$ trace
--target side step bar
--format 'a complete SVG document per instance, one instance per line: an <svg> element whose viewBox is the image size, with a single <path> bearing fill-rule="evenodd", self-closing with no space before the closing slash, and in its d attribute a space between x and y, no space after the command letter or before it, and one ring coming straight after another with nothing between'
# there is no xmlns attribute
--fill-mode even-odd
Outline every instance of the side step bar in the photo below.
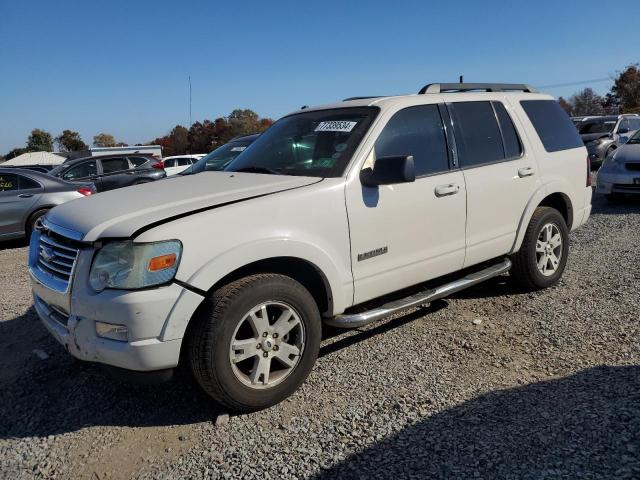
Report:
<svg viewBox="0 0 640 480"><path fill-rule="evenodd" d="M331 326L343 328L357 328L376 321L399 311L428 303L445 297L478 284L484 281L508 272L512 265L510 260L505 258L502 262L449 283L397 300L392 301L379 307L359 313L338 315L324 320L325 323Z"/></svg>

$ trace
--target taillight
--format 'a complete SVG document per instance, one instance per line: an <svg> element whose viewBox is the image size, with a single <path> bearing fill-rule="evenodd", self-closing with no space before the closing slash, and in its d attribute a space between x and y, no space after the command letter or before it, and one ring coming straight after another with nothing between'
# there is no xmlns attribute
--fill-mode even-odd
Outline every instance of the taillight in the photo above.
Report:
<svg viewBox="0 0 640 480"><path fill-rule="evenodd" d="M164 169L164 164L160 161L155 162L157 163L152 164L152 168L159 169Z"/></svg>
<svg viewBox="0 0 640 480"><path fill-rule="evenodd" d="M586 187L591 187L592 185L591 163L589 156L586 157L587 163L587 172L586 183Z"/></svg>
<svg viewBox="0 0 640 480"><path fill-rule="evenodd" d="M77 192L85 196L89 196L95 193L93 189L89 187L81 187L77 189Z"/></svg>

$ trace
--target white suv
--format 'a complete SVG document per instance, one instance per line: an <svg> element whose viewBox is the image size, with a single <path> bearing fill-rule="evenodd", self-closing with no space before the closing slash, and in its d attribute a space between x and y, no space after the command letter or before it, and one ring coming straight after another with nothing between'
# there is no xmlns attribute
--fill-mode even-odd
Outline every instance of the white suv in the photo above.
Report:
<svg viewBox="0 0 640 480"><path fill-rule="evenodd" d="M414 95L351 99L332 105L303 109L279 120L222 171L178 178L168 184L158 182L102 194L54 208L47 215L42 229L33 233L29 262L36 310L49 331L77 358L135 371L164 375L184 360L189 363L201 387L222 404L235 411L249 411L272 405L294 392L309 374L318 354L323 324L355 328L397 311L428 302L508 271L510 279L527 289L541 289L558 283L568 259L569 232L587 221L592 205L587 152L570 120L554 100L524 85L476 84L430 84Z"/></svg>

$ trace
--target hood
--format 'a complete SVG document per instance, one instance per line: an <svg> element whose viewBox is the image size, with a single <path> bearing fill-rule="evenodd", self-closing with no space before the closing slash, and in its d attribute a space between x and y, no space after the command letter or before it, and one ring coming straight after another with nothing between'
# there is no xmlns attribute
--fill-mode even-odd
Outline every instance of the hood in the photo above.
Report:
<svg viewBox="0 0 640 480"><path fill-rule="evenodd" d="M615 156L615 161L619 163L634 162L640 162L640 144L634 144L627 144L623 145L617 149Z"/></svg>
<svg viewBox="0 0 640 480"><path fill-rule="evenodd" d="M580 135L582 140L585 144L596 139L609 137L609 134L600 132L602 133L598 133L582 134Z"/></svg>
<svg viewBox="0 0 640 480"><path fill-rule="evenodd" d="M47 222L77 232L83 241L91 242L103 238L129 238L138 230L186 215L250 199L316 183L321 179L313 177L300 177L230 172L204 172L196 175L172 177L165 180L109 191L67 203L52 209L47 215Z"/></svg>

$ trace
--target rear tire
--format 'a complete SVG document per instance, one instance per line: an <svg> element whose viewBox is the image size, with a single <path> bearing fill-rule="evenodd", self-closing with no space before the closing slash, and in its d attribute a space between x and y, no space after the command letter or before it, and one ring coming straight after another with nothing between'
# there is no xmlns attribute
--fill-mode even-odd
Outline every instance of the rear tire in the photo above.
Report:
<svg viewBox="0 0 640 480"><path fill-rule="evenodd" d="M321 336L321 321L318 308L311 294L297 281L279 274L256 274L233 282L215 291L198 310L193 319L194 325L188 336L188 355L193 373L200 386L212 397L226 408L239 413L259 410L273 405L288 397L303 383L317 359Z"/></svg>
<svg viewBox="0 0 640 480"><path fill-rule="evenodd" d="M561 277L565 268L569 251L569 231L564 219L558 211L550 207L537 207L526 230L521 249L511 257L513 264L510 274L511 280L520 287L529 290L537 290L550 287L557 283Z"/></svg>

